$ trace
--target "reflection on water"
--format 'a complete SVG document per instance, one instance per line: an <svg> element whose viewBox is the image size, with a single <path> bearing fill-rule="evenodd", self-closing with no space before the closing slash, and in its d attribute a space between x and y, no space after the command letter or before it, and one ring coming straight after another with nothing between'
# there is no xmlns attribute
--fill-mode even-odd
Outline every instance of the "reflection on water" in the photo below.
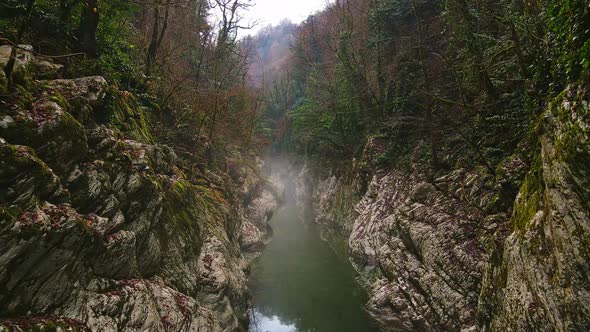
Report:
<svg viewBox="0 0 590 332"><path fill-rule="evenodd" d="M356 283L354 271L347 260L336 255L325 242L321 241L311 222L303 222L299 219L300 211L290 198L285 207L278 211L271 222L274 232L272 241L253 266L250 278L250 285L253 295L252 332L372 332L377 330L370 326L369 320L362 307L365 302L365 295Z"/></svg>
<svg viewBox="0 0 590 332"><path fill-rule="evenodd" d="M281 321L278 317L274 316L271 318L265 316L257 311L254 311L253 315L256 321L253 320L253 331L260 332L297 332L297 328L293 325L290 325Z"/></svg>

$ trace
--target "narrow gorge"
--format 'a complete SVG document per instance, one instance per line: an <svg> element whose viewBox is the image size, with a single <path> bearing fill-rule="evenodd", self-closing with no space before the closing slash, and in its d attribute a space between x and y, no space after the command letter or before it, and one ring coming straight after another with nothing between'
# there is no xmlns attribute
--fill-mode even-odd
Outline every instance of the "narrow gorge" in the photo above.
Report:
<svg viewBox="0 0 590 332"><path fill-rule="evenodd" d="M242 0L0 0L0 331L389 332L590 331L590 6L583 0L474 0L383 0L287 1L282 5ZM257 26L259 19L272 25Z"/></svg>

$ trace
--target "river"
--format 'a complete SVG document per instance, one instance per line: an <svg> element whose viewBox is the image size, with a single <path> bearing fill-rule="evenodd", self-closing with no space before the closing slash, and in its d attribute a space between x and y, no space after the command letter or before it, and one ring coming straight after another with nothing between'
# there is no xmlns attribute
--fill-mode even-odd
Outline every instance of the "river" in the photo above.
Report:
<svg viewBox="0 0 590 332"><path fill-rule="evenodd" d="M366 298L365 293L355 281L355 272L347 259L336 254L327 243L321 240L315 226L311 220L302 220L300 208L296 205L293 193L287 193L287 203L271 219L271 225L274 231L273 239L253 265L249 281L253 296L253 308L251 314L251 332L377 332L363 308Z"/></svg>

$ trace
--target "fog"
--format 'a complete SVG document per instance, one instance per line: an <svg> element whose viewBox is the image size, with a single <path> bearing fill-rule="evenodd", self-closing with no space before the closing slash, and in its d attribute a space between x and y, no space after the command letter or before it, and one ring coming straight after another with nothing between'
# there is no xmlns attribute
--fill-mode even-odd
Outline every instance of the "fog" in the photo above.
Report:
<svg viewBox="0 0 590 332"><path fill-rule="evenodd" d="M305 213L301 203L302 188L295 187L311 180L301 178L300 168L281 158L269 158L266 162L266 168L285 188L286 193L282 208L277 211L270 222L273 232L272 240L253 264L249 284L253 296L251 316L252 324L250 332L302 332L306 331L373 332L377 330L370 324L367 314L361 309L366 301L365 293L355 281L356 274L349 262L346 253L337 254L320 236L320 230L309 213Z"/></svg>
<svg viewBox="0 0 590 332"><path fill-rule="evenodd" d="M254 35L263 28L269 25L277 25L283 20L287 19L295 23L298 23L304 20L310 15L323 9L329 1L325 0L255 0L248 12L243 13L244 22L255 25L252 29L240 31L242 36L250 35Z"/></svg>

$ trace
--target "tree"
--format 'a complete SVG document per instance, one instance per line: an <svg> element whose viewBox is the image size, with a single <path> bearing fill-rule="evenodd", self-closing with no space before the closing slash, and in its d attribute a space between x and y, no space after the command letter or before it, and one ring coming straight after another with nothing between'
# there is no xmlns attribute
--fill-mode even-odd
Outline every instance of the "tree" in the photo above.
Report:
<svg viewBox="0 0 590 332"><path fill-rule="evenodd" d="M6 65L3 69L8 80L8 88L11 88L13 83L12 77L12 73L15 65L17 52L17 44L19 44L22 39L25 32L30 22L32 15L33 10L36 0L28 0L26 10L25 19L22 23L17 33L17 36L11 49L11 53L8 61Z"/></svg>
<svg viewBox="0 0 590 332"><path fill-rule="evenodd" d="M146 73L148 76L150 75L155 62L158 51L163 40L168 26L169 15L170 11L170 0L166 0L165 4L163 0L159 0L154 4L153 23L153 27L152 31L151 40L147 52L146 69ZM161 17L160 8L162 6L164 6L164 18Z"/></svg>
<svg viewBox="0 0 590 332"><path fill-rule="evenodd" d="M92 57L96 57L98 54L98 45L96 35L99 22L99 11L98 0L84 0L81 15L79 29L79 46L81 51Z"/></svg>

